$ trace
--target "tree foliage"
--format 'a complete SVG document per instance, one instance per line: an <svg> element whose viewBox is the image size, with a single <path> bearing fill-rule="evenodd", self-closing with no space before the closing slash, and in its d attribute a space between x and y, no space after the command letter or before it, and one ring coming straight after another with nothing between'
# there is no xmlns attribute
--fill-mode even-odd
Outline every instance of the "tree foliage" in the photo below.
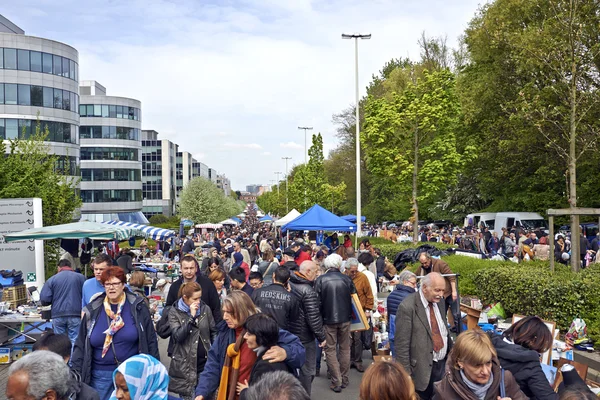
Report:
<svg viewBox="0 0 600 400"><path fill-rule="evenodd" d="M197 177L190 181L183 189L179 206L179 213L181 217L190 219L196 223L215 223L239 214L243 209L233 198L225 196L224 192L208 179L201 177Z"/></svg>

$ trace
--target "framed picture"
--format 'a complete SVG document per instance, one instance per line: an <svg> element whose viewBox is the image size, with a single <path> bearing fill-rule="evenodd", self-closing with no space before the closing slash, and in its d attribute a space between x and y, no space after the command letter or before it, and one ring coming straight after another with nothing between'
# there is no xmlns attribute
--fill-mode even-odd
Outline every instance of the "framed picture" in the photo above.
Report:
<svg viewBox="0 0 600 400"><path fill-rule="evenodd" d="M542 354L541 363L543 364L552 365L552 356L551 358L552 347L548 350ZM543 320L543 321L548 328L554 340L556 325L556 322ZM512 320L512 324L513 324L526 317L523 315L518 315L514 314Z"/></svg>
<svg viewBox="0 0 600 400"><path fill-rule="evenodd" d="M352 294L352 309L351 330L352 332L357 331L364 331L369 329L369 323L365 314L362 307L357 294Z"/></svg>

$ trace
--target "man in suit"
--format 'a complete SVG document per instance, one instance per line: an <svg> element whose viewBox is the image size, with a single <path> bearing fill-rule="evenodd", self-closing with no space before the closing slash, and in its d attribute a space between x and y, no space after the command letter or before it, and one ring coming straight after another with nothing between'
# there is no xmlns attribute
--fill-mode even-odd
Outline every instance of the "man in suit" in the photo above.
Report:
<svg viewBox="0 0 600 400"><path fill-rule="evenodd" d="M455 276L444 277L445 281L444 300L440 305L446 308L441 310L445 315L450 308L455 324L455 330L460 320L460 316L459 305L457 301L458 295ZM451 275L453 273L448 264L443 260L431 257L431 255L426 252L421 252L419 255L419 261L421 265L418 275L424 276L432 272L436 272L442 275Z"/></svg>
<svg viewBox="0 0 600 400"><path fill-rule="evenodd" d="M440 381L443 377L447 355L450 351L452 344L447 326L444 306L439 304L444 298L445 280L438 272L431 272L422 279L420 290L408 296L399 306L396 317L395 346L394 351L396 359L412 377L417 392L422 400L432 399L434 382Z"/></svg>

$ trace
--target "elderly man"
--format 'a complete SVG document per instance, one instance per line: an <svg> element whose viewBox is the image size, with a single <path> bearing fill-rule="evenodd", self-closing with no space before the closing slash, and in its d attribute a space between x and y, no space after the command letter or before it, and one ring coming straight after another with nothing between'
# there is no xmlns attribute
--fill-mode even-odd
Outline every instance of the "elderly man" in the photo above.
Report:
<svg viewBox="0 0 600 400"><path fill-rule="evenodd" d="M14 400L36 400L41 399L64 400L70 399L70 392L71 378L69 368L62 358L58 354L45 350L40 350L25 356L11 365L8 372L9 376L7 381L5 394L7 399Z"/></svg>
<svg viewBox="0 0 600 400"><path fill-rule="evenodd" d="M324 347L326 343L322 317L320 313L319 299L313 287L319 268L319 267L314 261L305 261L300 266L298 271L292 271L290 278L290 283L291 291L300 305L299 310L298 317L291 321L289 325L289 331L297 336L301 341L306 351L306 361L300 371L299 378L305 390L310 396L313 379L316 373L317 347L315 339L319 342L319 347Z"/></svg>
<svg viewBox="0 0 600 400"><path fill-rule="evenodd" d="M397 311L399 306L406 297L415 293L417 285L417 279L415 274L408 270L404 270L399 275L398 279L399 283L394 290L387 298L387 309L389 317L389 331L388 336L392 355L394 355L395 324Z"/></svg>
<svg viewBox="0 0 600 400"><path fill-rule="evenodd" d="M239 241L237 241L233 243L233 252L231 255L231 265L235 264L236 261L234 257L236 253L240 253L243 257L243 261L250 266L251 265L251 258L249 253L247 249L243 248L242 247Z"/></svg>
<svg viewBox="0 0 600 400"><path fill-rule="evenodd" d="M446 308L441 311L447 314L447 310L450 309L453 317L455 325L458 325L460 320L459 305L457 301L458 296L456 284L456 276L450 276L445 278L444 276L446 284L444 292L444 302L441 304ZM418 273L419 275L424 276L432 272L436 272L442 275L446 275L453 274L448 264L444 260L432 258L430 254L423 252L419 254L419 260L421 267Z"/></svg>
<svg viewBox="0 0 600 400"><path fill-rule="evenodd" d="M374 307L374 298L369 280L363 272L359 272L359 261L355 258L350 258L346 260L346 273L352 280L356 290L361 305L367 317L369 317L371 311ZM365 369L362 363L362 354L363 350L362 331L351 332L351 367L355 368L362 373Z"/></svg>
<svg viewBox="0 0 600 400"><path fill-rule="evenodd" d="M422 279L419 292L411 294L400 304L397 312L395 330L396 334L395 347L395 356L412 378L417 392L422 400L432 399L434 382L440 381L444 375L446 358L452 346L452 342L447 328L444 307L438 306L444 295L446 281L438 272L431 272Z"/></svg>
<svg viewBox="0 0 600 400"><path fill-rule="evenodd" d="M352 294L356 293L355 287L350 277L341 273L340 269L343 259L337 254L332 254L325 259L324 263L327 272L318 277L315 283L315 290L319 297L321 313L325 327L326 341L326 360L331 376L331 383L330 387L334 392L339 393L349 384L350 352L350 328L352 316ZM339 360L337 349L339 345Z"/></svg>

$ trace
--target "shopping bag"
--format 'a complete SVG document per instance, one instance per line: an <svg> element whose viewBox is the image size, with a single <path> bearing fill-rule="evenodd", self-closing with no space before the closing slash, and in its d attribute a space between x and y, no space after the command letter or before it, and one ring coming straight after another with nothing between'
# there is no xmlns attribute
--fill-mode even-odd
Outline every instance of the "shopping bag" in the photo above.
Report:
<svg viewBox="0 0 600 400"><path fill-rule="evenodd" d="M579 318L575 318L572 323L568 331L565 336L566 340L573 341L582 339L587 338L587 328L586 323L583 319Z"/></svg>
<svg viewBox="0 0 600 400"><path fill-rule="evenodd" d="M488 319L490 317L496 316L498 318L506 319L506 313L503 307L500 302L497 302L497 303L493 305L491 309L487 312L488 315Z"/></svg>

